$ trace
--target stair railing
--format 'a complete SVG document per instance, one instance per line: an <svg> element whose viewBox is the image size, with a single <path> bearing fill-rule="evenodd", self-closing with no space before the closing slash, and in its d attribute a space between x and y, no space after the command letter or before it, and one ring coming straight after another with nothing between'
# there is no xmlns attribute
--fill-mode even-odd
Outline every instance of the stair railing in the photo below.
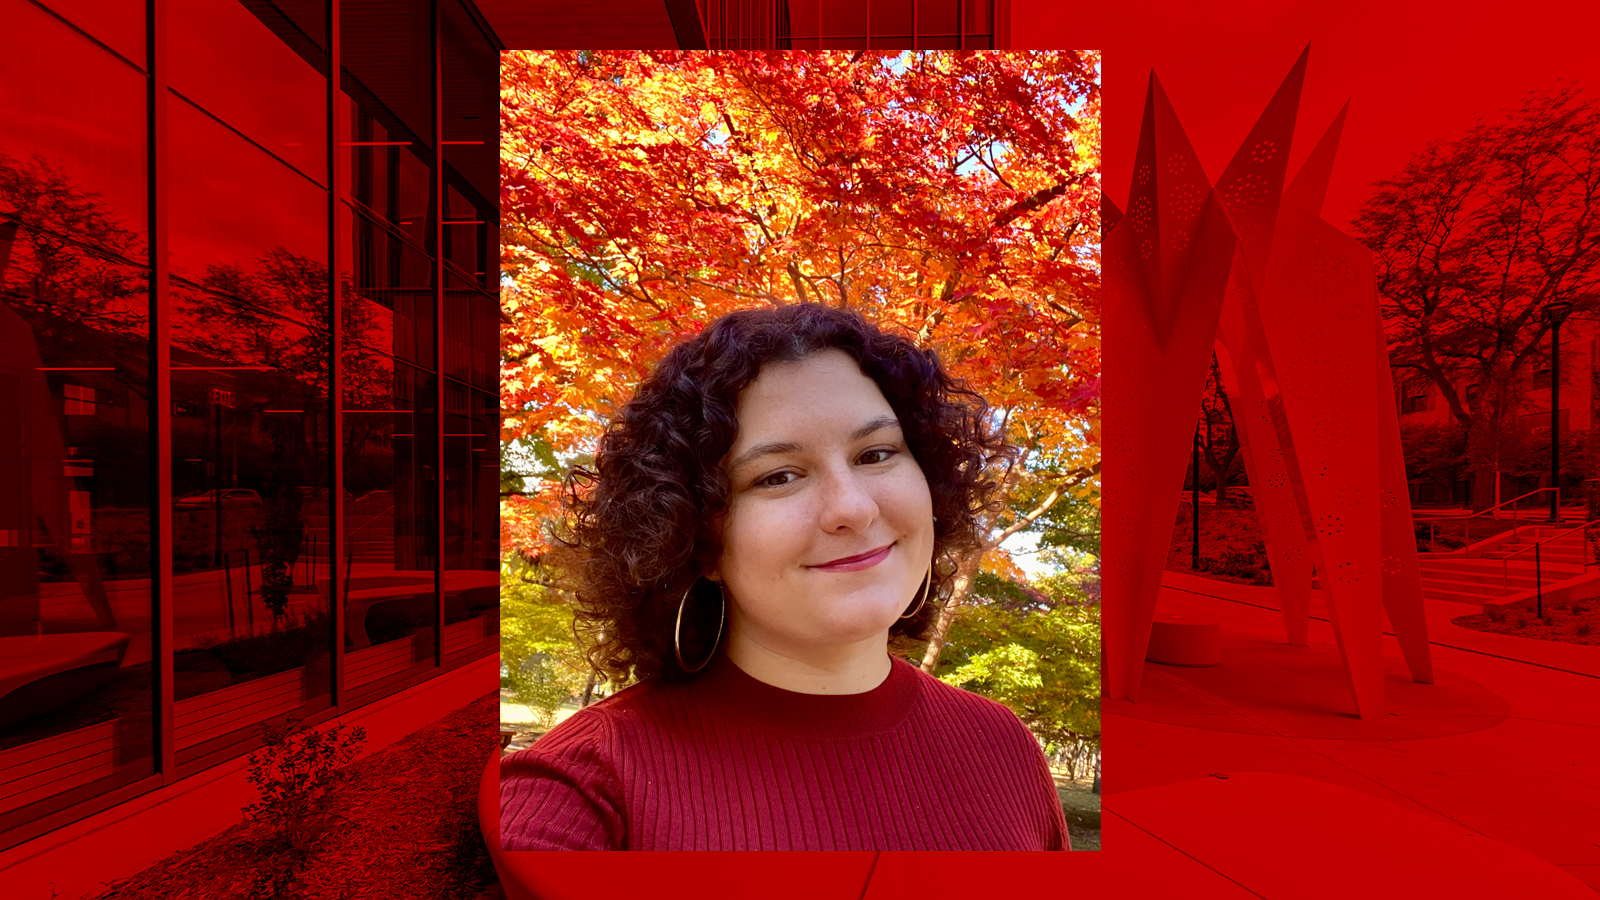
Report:
<svg viewBox="0 0 1600 900"><path fill-rule="evenodd" d="M1481 512L1471 513L1464 517L1458 516L1436 517L1414 520L1414 522L1427 522L1429 526L1429 543L1431 548L1435 543L1437 522L1465 520L1464 538L1465 546L1471 546L1470 531L1471 522L1475 517L1487 515L1496 519L1500 519L1496 512L1506 506L1512 506L1511 518L1513 525L1511 541L1516 543L1520 521L1519 514L1520 501L1534 495L1553 490L1557 492L1557 509L1560 503L1560 487L1542 487L1488 508Z"/></svg>
<svg viewBox="0 0 1600 900"><path fill-rule="evenodd" d="M1534 554L1536 583L1536 594L1537 616L1542 619L1542 572L1541 547L1566 537L1576 532L1583 531L1600 523L1600 519L1595 519L1535 543L1502 558L1502 592L1509 596L1509 560L1532 550ZM1581 541L1583 565L1585 572L1589 565L1589 542L1586 534Z"/></svg>

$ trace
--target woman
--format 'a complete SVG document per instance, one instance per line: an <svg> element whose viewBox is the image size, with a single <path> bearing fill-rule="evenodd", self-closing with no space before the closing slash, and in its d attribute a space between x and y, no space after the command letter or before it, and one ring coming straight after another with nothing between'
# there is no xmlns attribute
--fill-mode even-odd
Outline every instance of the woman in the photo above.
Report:
<svg viewBox="0 0 1600 900"><path fill-rule="evenodd" d="M594 640L590 661L613 678L638 677L639 683L580 711L502 764L502 839L505 849L998 850L1068 849L1067 826L1046 762L1033 735L1001 704L944 684L889 654L890 646L924 639L957 566L978 548L976 514L992 507L996 484L987 476L1014 452L988 424L986 404L907 339L881 332L852 312L806 304L728 314L668 354L608 429L582 491L569 484L570 532L564 537L580 580L578 617Z"/></svg>

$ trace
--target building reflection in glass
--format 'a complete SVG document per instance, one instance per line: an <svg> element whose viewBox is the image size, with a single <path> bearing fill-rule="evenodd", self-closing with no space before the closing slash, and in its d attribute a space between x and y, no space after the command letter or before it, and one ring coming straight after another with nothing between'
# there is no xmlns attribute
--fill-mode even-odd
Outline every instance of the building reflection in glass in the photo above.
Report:
<svg viewBox="0 0 1600 900"><path fill-rule="evenodd" d="M0 0L0 83L19 88L0 93L0 849L125 796L244 753L259 743L260 726L291 714L315 722L495 651L497 636L497 279L491 271L497 131L494 50L455 0L440 0L453 62L443 109L476 137L438 154L416 64L435 40L432 2L275 4L170 0L165 4L170 65L163 134L153 136L142 41L117 35L119 21L143 23L147 6ZM324 22L342 4L346 63L330 118ZM154 191L167 214L151 236L149 160L158 160ZM161 289L152 293L152 253L171 267Z"/></svg>

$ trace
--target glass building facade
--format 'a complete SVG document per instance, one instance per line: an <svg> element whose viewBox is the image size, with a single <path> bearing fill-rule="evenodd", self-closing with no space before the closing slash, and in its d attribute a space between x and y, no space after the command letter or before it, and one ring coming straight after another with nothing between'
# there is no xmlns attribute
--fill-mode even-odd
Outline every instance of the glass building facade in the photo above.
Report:
<svg viewBox="0 0 1600 900"><path fill-rule="evenodd" d="M998 35L1005 33L997 18L1009 12L1006 0L693 0L708 49L778 49L789 50L869 49L873 50L1004 49Z"/></svg>
<svg viewBox="0 0 1600 900"><path fill-rule="evenodd" d="M498 45L474 7L459 0L0 0L0 287L0 849L257 747L262 723L330 718L497 651L498 635Z"/></svg>

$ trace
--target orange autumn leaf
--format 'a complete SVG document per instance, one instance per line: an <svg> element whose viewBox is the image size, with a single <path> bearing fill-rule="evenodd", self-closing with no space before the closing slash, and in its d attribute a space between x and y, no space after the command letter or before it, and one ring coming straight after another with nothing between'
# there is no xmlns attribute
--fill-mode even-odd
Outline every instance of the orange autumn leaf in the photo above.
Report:
<svg viewBox="0 0 1600 900"><path fill-rule="evenodd" d="M502 438L537 443L565 462L588 454L610 415L668 349L724 313L753 305L816 302L858 309L883 327L899 329L938 351L949 367L987 397L1037 459L1066 460L1080 469L1096 465L1099 355L1099 56L1095 53L758 54L654 52L506 53L502 68ZM537 555L557 497L546 471L507 501L505 549Z"/></svg>

